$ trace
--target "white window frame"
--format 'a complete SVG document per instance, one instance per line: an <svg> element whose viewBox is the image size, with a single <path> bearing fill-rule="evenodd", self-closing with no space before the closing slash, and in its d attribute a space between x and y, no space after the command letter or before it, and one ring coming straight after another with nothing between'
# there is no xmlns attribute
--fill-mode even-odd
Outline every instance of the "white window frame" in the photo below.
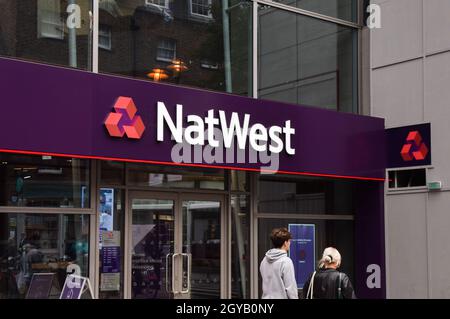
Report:
<svg viewBox="0 0 450 319"><path fill-rule="evenodd" d="M387 169L386 172L386 182L387 180L386 187L388 193L393 193L401 191L427 190L428 188L428 166L422 167L423 166L420 166L416 167L411 167L397 168ZM400 171L411 170L422 170L422 168L425 172L425 185L418 186L404 187L398 187L397 184L397 175L395 178L395 183L394 187L389 187L389 174L390 172L394 172L395 174Z"/></svg>
<svg viewBox="0 0 450 319"><path fill-rule="evenodd" d="M169 0L164 0L164 6L162 6L159 4L153 3L152 0L145 0L145 4L151 6L156 6L161 8L165 8L168 9L169 7Z"/></svg>
<svg viewBox="0 0 450 319"><path fill-rule="evenodd" d="M200 66L205 69L216 70L220 69L219 68L219 64L218 63L214 63L211 61L204 59L200 61Z"/></svg>
<svg viewBox="0 0 450 319"><path fill-rule="evenodd" d="M99 27L98 38L99 36L98 47L100 48L111 51L112 47L112 36L111 27L107 25L100 24ZM104 37L108 39L108 45L104 45L100 42L100 38L103 37ZM107 28L107 32L104 31L106 30L102 30L102 27Z"/></svg>
<svg viewBox="0 0 450 319"><path fill-rule="evenodd" d="M200 17L204 18L211 19L213 18L211 10L210 9L208 15L206 15L198 13L194 13L193 10L193 0L189 0L190 8L190 14L191 16ZM208 2L209 7L211 8L212 2L212 0L207 0Z"/></svg>
<svg viewBox="0 0 450 319"><path fill-rule="evenodd" d="M65 26L64 19L60 16L58 22L52 20L42 16L42 12L47 10L43 10L40 6L42 6L42 2L38 0L37 5L37 14L38 34L38 38L47 38L63 40L64 38ZM48 15L53 14L57 17L60 13L60 0L54 0L55 6L55 12L49 12ZM53 26L55 30L61 32L55 33L47 33L43 31L43 25Z"/></svg>
<svg viewBox="0 0 450 319"><path fill-rule="evenodd" d="M168 38L160 38L158 41L156 56L156 60L159 61L167 62L171 62L175 59L176 59L177 54L176 53L176 42L174 39ZM159 56L159 49L170 50L168 49L160 46L162 41L167 41L167 40L173 43L174 44L173 53L173 57L169 59L162 57Z"/></svg>

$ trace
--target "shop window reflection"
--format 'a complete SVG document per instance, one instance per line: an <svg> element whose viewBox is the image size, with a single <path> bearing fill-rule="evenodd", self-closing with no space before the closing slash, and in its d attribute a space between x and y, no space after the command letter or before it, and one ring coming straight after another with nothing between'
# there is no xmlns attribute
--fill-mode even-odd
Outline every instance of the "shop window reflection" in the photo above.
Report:
<svg viewBox="0 0 450 319"><path fill-rule="evenodd" d="M111 26L111 41L114 45L114 50L100 50L99 55L99 71L118 74L149 80L197 87L246 95L250 92L249 65L251 66L251 3L232 1L213 0L199 1L153 1L137 2L132 0L115 1L114 10L109 6L100 5L100 24ZM184 69L177 69L175 61L182 61ZM228 5L229 10L222 10L222 4ZM156 68L161 72L153 72Z"/></svg>
<svg viewBox="0 0 450 319"><path fill-rule="evenodd" d="M4 177L0 182L0 206L39 207L82 208L89 208L90 189L89 185L90 178L89 161L80 159L60 158L49 156L30 156L11 154L0 154L0 175Z"/></svg>
<svg viewBox="0 0 450 319"><path fill-rule="evenodd" d="M58 298L67 274L68 265L76 265L80 267L82 276L86 276L88 272L89 258L89 215L23 214L0 214L0 267L0 298L24 298L28 290L33 273L55 273L55 278L50 294L50 298Z"/></svg>

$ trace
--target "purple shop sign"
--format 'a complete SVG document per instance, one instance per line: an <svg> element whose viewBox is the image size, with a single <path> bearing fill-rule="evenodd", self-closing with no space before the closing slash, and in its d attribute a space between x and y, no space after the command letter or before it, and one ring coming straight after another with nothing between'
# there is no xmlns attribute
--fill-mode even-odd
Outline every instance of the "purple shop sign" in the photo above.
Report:
<svg viewBox="0 0 450 319"><path fill-rule="evenodd" d="M289 252L289 256L293 262L298 289L302 289L309 276L315 269L316 258L315 255L315 224L289 224L288 229L292 236Z"/></svg>
<svg viewBox="0 0 450 319"><path fill-rule="evenodd" d="M296 154L291 156L285 148L279 154L276 170L282 173L374 180L384 181L385 158L384 119L340 113L323 109L282 103L146 81L92 73L83 71L0 58L0 85L2 89L2 116L0 120L0 150L4 152L21 152L29 154L44 154L129 161L134 162L174 165L172 151L176 142L170 139L168 125L164 126L165 140L157 141L158 102L165 104L170 117L175 120L177 104L183 106L183 125L187 125L186 117L190 115L205 118L211 109L217 117L220 110L224 112L224 117L229 123L233 113L237 113L240 121L248 114L250 128L258 123L262 127L285 127L288 120L295 133L290 136L290 143ZM257 170L267 166L261 157L252 162L247 154L245 162L236 162L211 163L202 159L196 166ZM124 108L118 101L119 96L131 98L135 107ZM245 151L250 153L248 142Z"/></svg>

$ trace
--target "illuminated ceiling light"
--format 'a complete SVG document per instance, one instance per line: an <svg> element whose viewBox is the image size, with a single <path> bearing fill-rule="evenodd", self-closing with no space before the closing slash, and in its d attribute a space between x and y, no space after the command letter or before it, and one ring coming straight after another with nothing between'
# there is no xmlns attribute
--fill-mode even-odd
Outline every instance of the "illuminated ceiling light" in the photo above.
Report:
<svg viewBox="0 0 450 319"><path fill-rule="evenodd" d="M176 73L179 73L184 72L188 70L188 68L183 61L179 59L174 59L176 60L172 60L172 64L167 67L169 69Z"/></svg>
<svg viewBox="0 0 450 319"><path fill-rule="evenodd" d="M151 71L153 72L148 73L147 76L156 82L168 79L168 77L169 77L164 69L156 68Z"/></svg>

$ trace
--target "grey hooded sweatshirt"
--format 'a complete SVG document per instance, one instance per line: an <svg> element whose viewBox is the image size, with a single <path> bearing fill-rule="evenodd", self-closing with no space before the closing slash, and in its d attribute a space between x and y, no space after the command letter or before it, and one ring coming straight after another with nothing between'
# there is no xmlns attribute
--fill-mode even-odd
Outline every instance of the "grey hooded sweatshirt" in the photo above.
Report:
<svg viewBox="0 0 450 319"><path fill-rule="evenodd" d="M260 265L260 271L262 278L263 294L261 299L298 299L297 283L295 277L293 261L287 256L287 252L283 250L274 248L268 251L265 256Z"/></svg>

